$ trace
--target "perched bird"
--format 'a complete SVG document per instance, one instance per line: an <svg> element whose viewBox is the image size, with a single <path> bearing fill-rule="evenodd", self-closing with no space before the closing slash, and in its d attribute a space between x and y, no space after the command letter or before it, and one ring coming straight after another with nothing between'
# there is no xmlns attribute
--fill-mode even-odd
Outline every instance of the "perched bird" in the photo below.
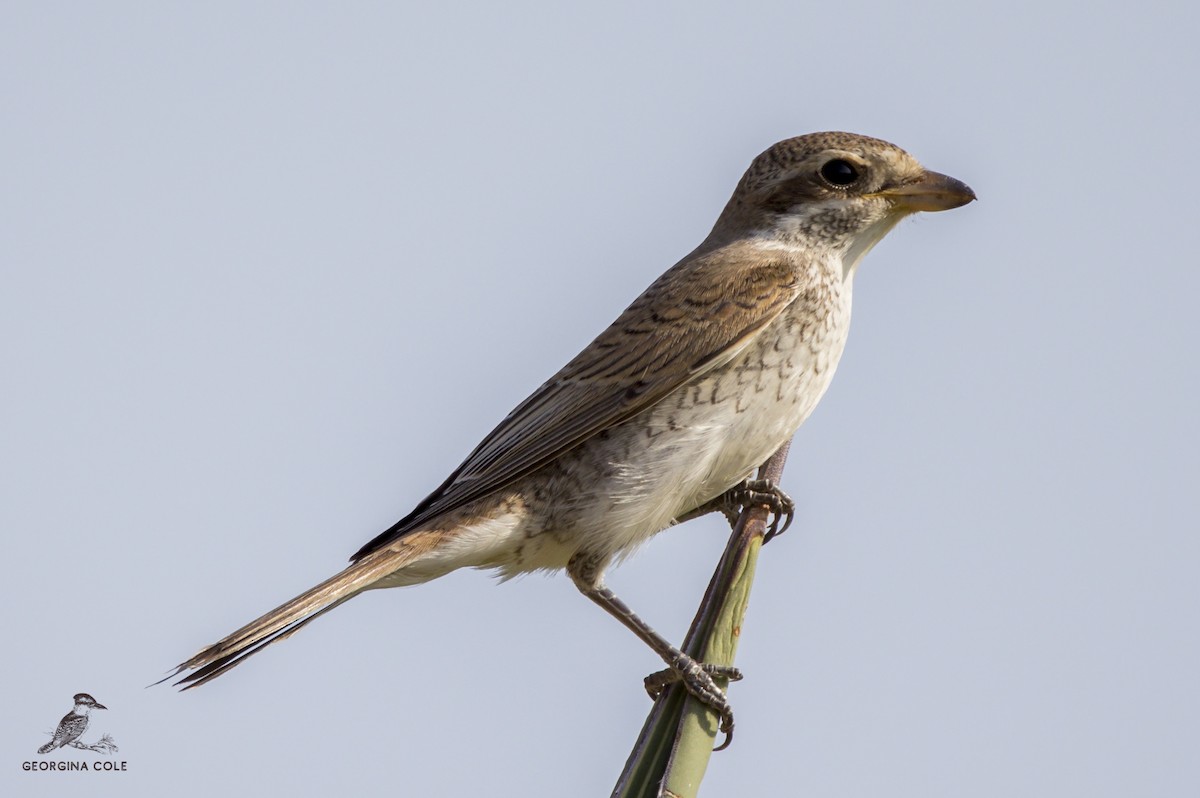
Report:
<svg viewBox="0 0 1200 798"><path fill-rule="evenodd" d="M74 708L63 717L59 723L52 740L38 749L38 754L45 754L51 751L75 743L86 731L90 721L90 710L95 709L108 709L103 705L98 703L90 694L80 693L74 696Z"/></svg>
<svg viewBox="0 0 1200 798"><path fill-rule="evenodd" d="M925 169L902 149L878 139L834 131L780 141L754 159L705 241L658 279L585 349L511 412L437 489L405 517L362 547L345 570L197 653L173 671L185 689L203 684L364 590L419 584L463 567L495 569L503 578L527 571L565 569L581 592L618 618L662 657L691 692L719 712L724 730L732 729L732 712L710 669L692 660L651 629L606 587L603 576L608 565L679 520L774 494L776 510L788 505L776 487L744 483L755 468L788 441L810 414L830 383L848 335L853 277L863 256L904 217L918 211L940 211L964 205L976 197L963 182Z"/></svg>

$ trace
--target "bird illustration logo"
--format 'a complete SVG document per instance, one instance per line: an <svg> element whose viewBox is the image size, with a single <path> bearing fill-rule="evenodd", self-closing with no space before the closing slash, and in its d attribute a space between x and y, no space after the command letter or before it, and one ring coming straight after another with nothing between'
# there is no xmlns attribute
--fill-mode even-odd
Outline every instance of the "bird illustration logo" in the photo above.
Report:
<svg viewBox="0 0 1200 798"><path fill-rule="evenodd" d="M74 707L60 721L51 741L37 749L39 754L46 754L54 750L68 746L88 750L110 753L119 750L110 736L106 734L97 743L90 745L84 744L80 739L89 727L91 710L95 709L108 710L88 693L79 693L74 696Z"/></svg>

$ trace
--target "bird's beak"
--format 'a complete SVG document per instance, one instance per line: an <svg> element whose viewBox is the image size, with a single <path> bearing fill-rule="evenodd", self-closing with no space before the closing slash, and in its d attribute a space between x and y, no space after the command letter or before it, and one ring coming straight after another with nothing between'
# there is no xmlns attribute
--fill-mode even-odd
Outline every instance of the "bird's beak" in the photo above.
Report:
<svg viewBox="0 0 1200 798"><path fill-rule="evenodd" d="M920 179L901 186L882 190L877 195L889 199L897 209L907 212L927 211L927 212L948 210L962 206L976 199L975 192L964 183L946 175L926 170Z"/></svg>
<svg viewBox="0 0 1200 798"><path fill-rule="evenodd" d="M106 710L108 708L107 707L101 704L97 703L92 707L95 709L102 709Z"/></svg>

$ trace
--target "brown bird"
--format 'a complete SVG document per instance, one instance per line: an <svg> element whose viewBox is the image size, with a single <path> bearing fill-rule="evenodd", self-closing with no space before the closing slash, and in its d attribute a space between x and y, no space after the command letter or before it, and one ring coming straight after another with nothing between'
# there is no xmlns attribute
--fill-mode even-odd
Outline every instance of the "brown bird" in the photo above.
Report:
<svg viewBox="0 0 1200 798"><path fill-rule="evenodd" d="M171 674L192 671L177 683L191 688L207 682L364 590L419 584L463 567L493 569L505 578L528 571L566 569L580 591L628 626L674 669L689 691L718 711L725 731L732 729L732 712L710 669L683 654L635 615L604 585L605 568L675 522L773 492L777 511L789 505L775 487L745 483L754 469L791 438L825 393L842 353L849 328L852 280L863 256L904 217L914 212L953 209L976 198L964 183L925 169L902 149L878 139L837 132L806 135L776 143L753 161L706 239L655 282L586 348L510 413L439 487L409 514L361 548L341 572L194 655Z"/></svg>

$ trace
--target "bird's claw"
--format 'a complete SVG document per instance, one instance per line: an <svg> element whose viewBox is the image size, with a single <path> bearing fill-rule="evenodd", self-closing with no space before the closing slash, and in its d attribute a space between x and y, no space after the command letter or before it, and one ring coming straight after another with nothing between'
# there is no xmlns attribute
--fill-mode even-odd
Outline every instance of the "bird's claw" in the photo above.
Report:
<svg viewBox="0 0 1200 798"><path fill-rule="evenodd" d="M770 524L763 538L764 545L775 537L784 533L792 524L795 514L795 502L773 481L762 479L755 479L746 481L730 490L731 499L743 507L762 505L768 507L771 512Z"/></svg>
<svg viewBox="0 0 1200 798"><path fill-rule="evenodd" d="M772 514L769 527L763 538L764 543L787 530L793 522L795 513L795 502L774 483L769 480L755 479L744 481L704 504L676 518L676 523L681 523L715 511L721 512L729 522L731 527L735 527L744 509L758 505L764 505L770 509Z"/></svg>
<svg viewBox="0 0 1200 798"><path fill-rule="evenodd" d="M680 682L683 678L679 671L672 668L667 668L646 676L644 680L645 689L652 699L657 699L669 685ZM697 663L704 672L713 678L723 678L729 681L739 681L745 677L737 667L702 663Z"/></svg>
<svg viewBox="0 0 1200 798"><path fill-rule="evenodd" d="M700 663L682 653L669 668L651 674L644 679L645 688L652 699L658 699L669 685L680 682L690 694L717 713L719 720L719 729L725 736L724 742L712 750L719 751L728 747L732 740L734 721L732 709L724 692L716 683L714 677L736 682L744 677L738 667Z"/></svg>

